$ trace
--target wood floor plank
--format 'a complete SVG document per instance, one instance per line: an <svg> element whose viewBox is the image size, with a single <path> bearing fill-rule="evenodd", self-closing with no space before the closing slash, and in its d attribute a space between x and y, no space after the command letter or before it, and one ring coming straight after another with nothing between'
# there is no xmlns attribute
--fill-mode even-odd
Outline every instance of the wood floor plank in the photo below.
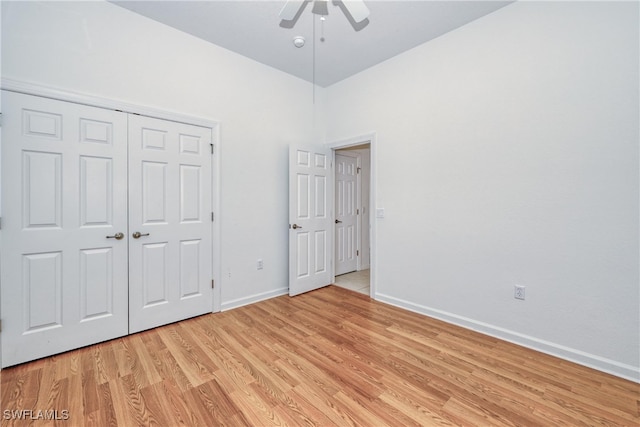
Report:
<svg viewBox="0 0 640 427"><path fill-rule="evenodd" d="M262 352L253 346L246 349L247 351L243 353L243 357L256 373L253 377L258 381L262 378L264 378L275 385L279 389L285 391L289 390L299 383L299 382L283 371L269 358L261 358Z"/></svg>
<svg viewBox="0 0 640 427"><path fill-rule="evenodd" d="M211 417L208 411L208 407L204 405L198 400L193 392L194 388L191 388L183 393L172 381L166 380L161 383L150 386L154 389L164 407L168 417L166 423L173 426L206 427L212 425L211 421Z"/></svg>
<svg viewBox="0 0 640 427"><path fill-rule="evenodd" d="M624 425L631 424L638 419L631 414L627 414L614 408L608 407L590 399L584 399L579 397L574 393L550 385L543 397L547 400L553 401L564 408L568 408L573 414L578 414L580 418L584 418L605 424L608 422L612 425Z"/></svg>
<svg viewBox="0 0 640 427"><path fill-rule="evenodd" d="M162 378L158 371L154 360L141 337L144 333L142 334L137 334L130 337L133 344L133 349L136 361L134 372L136 376L136 383L140 389L147 386L161 382Z"/></svg>
<svg viewBox="0 0 640 427"><path fill-rule="evenodd" d="M33 390L37 390L42 371L39 369L28 372L20 370L14 371L5 369L2 378L2 383L0 388L3 408L11 410L21 408L27 409L31 407L31 399L34 403L38 395L30 396L33 392Z"/></svg>
<svg viewBox="0 0 640 427"><path fill-rule="evenodd" d="M71 408L69 395L70 389L70 377L59 380L56 380L57 389L55 395L51 397L47 408ZM58 410L54 412L50 410L49 414L50 420L54 426L59 425L63 420L63 413Z"/></svg>
<svg viewBox="0 0 640 427"><path fill-rule="evenodd" d="M294 407L300 408L302 414L306 414L313 420L315 425L325 426L334 425L345 425L344 420L332 411L332 408L326 405L326 399L317 400L313 394L305 394L305 390L300 387L296 387L286 392L286 403L282 404L286 411Z"/></svg>
<svg viewBox="0 0 640 427"><path fill-rule="evenodd" d="M193 387L191 383L169 349L163 349L158 355L158 370L160 373L163 380L168 380L177 386L181 391L185 391Z"/></svg>
<svg viewBox="0 0 640 427"><path fill-rule="evenodd" d="M447 401L443 408L444 412L450 417L456 420L456 425L473 426L483 426L487 425L496 426L503 426L518 427L515 423L505 422L496 418L491 416L491 414L485 411L480 407L473 405L470 406L469 403L454 397Z"/></svg>
<svg viewBox="0 0 640 427"><path fill-rule="evenodd" d="M116 363L118 367L117 371L119 376L123 376L128 375L132 373L132 357L130 349L130 345L127 336L127 338L123 338L112 341L113 345L112 347Z"/></svg>
<svg viewBox="0 0 640 427"><path fill-rule="evenodd" d="M454 426L456 423L444 416L440 406L436 409L432 409L416 402L409 396L402 393L397 393L391 390L387 390L381 395L380 399L391 407L395 408L407 417L411 419L411 423L406 421L401 425L410 425L414 424L421 425L446 426Z"/></svg>
<svg viewBox="0 0 640 427"><path fill-rule="evenodd" d="M328 287L291 298L284 296L217 314L203 316L6 369L0 372L1 411L69 411L69 420L33 422L27 419L1 419L2 426L47 425L117 427L142 426L409 426L413 425L516 426L581 425L640 426L640 388L639 384L414 313L371 300L366 296L336 287Z"/></svg>
<svg viewBox="0 0 640 427"><path fill-rule="evenodd" d="M177 365L192 386L197 386L213 379L214 377L212 372L218 368L209 356L199 351L195 351L196 346L187 342L181 334L177 330L178 325L174 324L158 329L158 333L175 361Z"/></svg>
<svg viewBox="0 0 640 427"><path fill-rule="evenodd" d="M342 407L342 411L347 414L350 418L356 422L356 425L365 426L387 426L392 427L395 425L389 422L389 420L381 417L375 412L370 411L366 406L361 404L367 400L356 393L350 393L340 390L333 397L336 404Z"/></svg>
<svg viewBox="0 0 640 427"><path fill-rule="evenodd" d="M257 395L250 387L246 389L238 390L231 393L229 397L240 410L251 425L272 426L284 426L289 425L274 407L269 406L265 401L259 399Z"/></svg>
<svg viewBox="0 0 640 427"><path fill-rule="evenodd" d="M98 384L98 392L100 403L99 408L96 412L97 416L97 426L117 426L118 424L115 405L116 402L112 399L111 390L109 383ZM73 417L74 412L70 412Z"/></svg>
<svg viewBox="0 0 640 427"><path fill-rule="evenodd" d="M337 382L325 372L297 354L292 352L287 351L277 344L272 348L282 359L276 362L281 369L286 370L299 377L301 383L306 383L314 387L328 395L335 395L341 388Z"/></svg>
<svg viewBox="0 0 640 427"><path fill-rule="evenodd" d="M52 364L49 369L43 370L43 374L40 381L37 398L34 407L37 410L41 409L44 410L48 410L56 407L54 403L58 398L60 391L60 380L56 380L56 365Z"/></svg>
<svg viewBox="0 0 640 427"><path fill-rule="evenodd" d="M72 369L70 369L70 375L66 378L68 382L67 386L68 386L66 393L67 402L65 403L56 404L57 408L67 409L70 414L77 414L78 417L84 417L85 412L83 399L82 398L82 380L80 372L76 372Z"/></svg>
<svg viewBox="0 0 640 427"><path fill-rule="evenodd" d="M120 400L124 399L127 410L128 417L134 424L147 426L158 425L158 421L161 417L160 414L154 414L141 393L141 391L136 382L137 377L133 374L129 374L114 381L115 387L118 391Z"/></svg>
<svg viewBox="0 0 640 427"><path fill-rule="evenodd" d="M131 416L126 397L124 392L123 392L117 379L107 382L108 390L103 392L103 396L109 396L111 400L113 409L113 416L114 414L118 426L123 426L136 421L135 416Z"/></svg>
<svg viewBox="0 0 640 427"><path fill-rule="evenodd" d="M297 385L288 393L293 400L300 398L308 402L323 413L323 414L330 422L325 425L340 426L353 426L354 424L352 419L337 406L333 397L328 395L317 388L304 383L301 383Z"/></svg>

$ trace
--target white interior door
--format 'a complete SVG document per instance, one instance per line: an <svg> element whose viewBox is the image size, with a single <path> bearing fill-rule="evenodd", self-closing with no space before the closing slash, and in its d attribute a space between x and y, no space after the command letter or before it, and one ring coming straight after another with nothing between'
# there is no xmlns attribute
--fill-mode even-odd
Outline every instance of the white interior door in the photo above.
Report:
<svg viewBox="0 0 640 427"><path fill-rule="evenodd" d="M357 270L358 232L358 208L359 204L357 198L357 172L358 168L357 157L344 154L336 153L335 158L336 167L335 183L335 230L336 248L335 252L336 262L335 274L338 275L352 272Z"/></svg>
<svg viewBox="0 0 640 427"><path fill-rule="evenodd" d="M124 113L3 91L2 162L2 241L1 291L2 313L2 366L8 366L110 339L127 334L127 239L114 237L127 234L127 119Z"/></svg>
<svg viewBox="0 0 640 427"><path fill-rule="evenodd" d="M292 296L328 285L332 280L331 261L333 235L331 207L332 196L331 154L329 149L309 149L291 146L289 157L289 294Z"/></svg>
<svg viewBox="0 0 640 427"><path fill-rule="evenodd" d="M129 115L129 169L130 287L129 312L131 333L184 319L213 311L212 268L212 157L211 151L212 129L134 115Z"/></svg>

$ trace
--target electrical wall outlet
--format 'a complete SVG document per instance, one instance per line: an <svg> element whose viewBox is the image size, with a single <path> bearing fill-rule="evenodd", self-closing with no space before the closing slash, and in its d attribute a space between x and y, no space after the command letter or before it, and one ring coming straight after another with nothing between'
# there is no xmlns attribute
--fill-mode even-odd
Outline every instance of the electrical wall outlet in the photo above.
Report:
<svg viewBox="0 0 640 427"><path fill-rule="evenodd" d="M516 299L525 300L525 286L519 285L515 285L514 288L514 298Z"/></svg>
<svg viewBox="0 0 640 427"><path fill-rule="evenodd" d="M257 269L259 270L263 269L263 261L262 259L258 259L257 262Z"/></svg>

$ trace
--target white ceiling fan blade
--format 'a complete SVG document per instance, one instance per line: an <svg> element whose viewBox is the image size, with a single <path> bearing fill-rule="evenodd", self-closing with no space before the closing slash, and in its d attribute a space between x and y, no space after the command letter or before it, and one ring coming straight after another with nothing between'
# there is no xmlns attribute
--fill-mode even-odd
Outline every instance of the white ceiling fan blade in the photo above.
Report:
<svg viewBox="0 0 640 427"><path fill-rule="evenodd" d="M305 6L308 0L288 0L279 14L280 18L284 20L289 21L293 20L296 16L301 8Z"/></svg>
<svg viewBox="0 0 640 427"><path fill-rule="evenodd" d="M365 5L363 0L344 0L342 3L351 15L355 22L358 23L365 19L369 16L370 12L366 5Z"/></svg>

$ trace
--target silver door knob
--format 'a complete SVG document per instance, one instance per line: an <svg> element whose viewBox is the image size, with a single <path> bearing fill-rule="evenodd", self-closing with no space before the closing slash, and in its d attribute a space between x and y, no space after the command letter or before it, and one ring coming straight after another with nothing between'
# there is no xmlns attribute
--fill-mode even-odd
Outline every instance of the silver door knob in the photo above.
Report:
<svg viewBox="0 0 640 427"><path fill-rule="evenodd" d="M293 224L292 227L295 231L295 229L303 228L303 227L296 224Z"/></svg>
<svg viewBox="0 0 640 427"><path fill-rule="evenodd" d="M149 236L149 233L141 234L141 233L137 231L132 234L133 239L134 238L137 239L143 236Z"/></svg>
<svg viewBox="0 0 640 427"><path fill-rule="evenodd" d="M115 238L116 240L120 240L124 238L124 234L121 232L119 232L114 235L110 236L106 236L106 238Z"/></svg>

